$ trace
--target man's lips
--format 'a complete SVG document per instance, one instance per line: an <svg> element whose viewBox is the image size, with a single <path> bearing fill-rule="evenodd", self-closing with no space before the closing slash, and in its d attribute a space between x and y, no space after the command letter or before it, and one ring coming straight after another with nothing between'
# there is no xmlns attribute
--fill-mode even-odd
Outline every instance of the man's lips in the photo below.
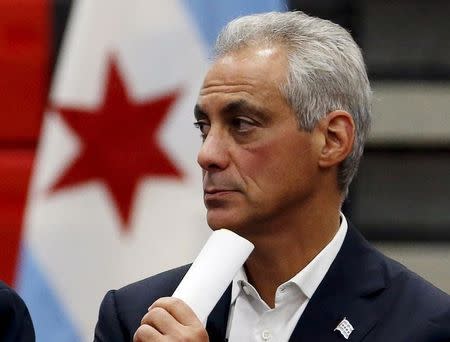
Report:
<svg viewBox="0 0 450 342"><path fill-rule="evenodd" d="M205 190L204 188L204 193L207 194L213 194L221 192L226 192L237 191L233 189L223 188L206 188Z"/></svg>
<svg viewBox="0 0 450 342"><path fill-rule="evenodd" d="M204 191L204 199L206 200L210 200L217 199L223 196L224 196L237 192L237 190L228 188L206 188Z"/></svg>

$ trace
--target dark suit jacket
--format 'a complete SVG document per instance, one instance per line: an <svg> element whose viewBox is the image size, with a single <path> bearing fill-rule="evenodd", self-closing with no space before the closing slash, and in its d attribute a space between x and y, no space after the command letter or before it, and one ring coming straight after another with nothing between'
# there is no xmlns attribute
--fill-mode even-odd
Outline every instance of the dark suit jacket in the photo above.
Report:
<svg viewBox="0 0 450 342"><path fill-rule="evenodd" d="M342 247L326 275L308 304L291 336L290 341L346 341L340 332L334 330L344 317L353 325L354 329L348 341L417 342L426 342L450 341L450 296L441 291L401 265L383 255L371 246L354 228L350 226ZM159 297L171 296L190 266L184 266L134 283L116 291L109 291L102 302L95 332L95 341L131 341L133 336L149 306ZM224 341L230 302L231 285L208 317L207 330L211 341Z"/></svg>
<svg viewBox="0 0 450 342"><path fill-rule="evenodd" d="M15 291L10 288L4 283L0 281L0 341L4 342L8 341L21 342L31 342L35 341L35 335L33 325L27 308L25 304Z"/></svg>

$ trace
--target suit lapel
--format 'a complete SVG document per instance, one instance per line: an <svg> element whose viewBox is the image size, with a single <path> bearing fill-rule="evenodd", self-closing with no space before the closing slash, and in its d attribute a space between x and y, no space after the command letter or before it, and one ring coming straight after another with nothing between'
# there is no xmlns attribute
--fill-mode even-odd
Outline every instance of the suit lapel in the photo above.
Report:
<svg viewBox="0 0 450 342"><path fill-rule="evenodd" d="M227 328L229 311L231 298L231 284L227 289L224 294L216 305L211 313L208 318L207 322L206 329L208 333L210 341L225 341L226 329Z"/></svg>
<svg viewBox="0 0 450 342"><path fill-rule="evenodd" d="M349 229L341 249L326 275L314 294L303 313L292 334L289 341L346 341L340 332L334 330L345 317L355 329L350 335L348 341L360 341L369 333L386 309L379 297L386 297L384 290L387 286L387 274L382 256L349 224ZM206 327L210 341L225 341L231 295L231 284L209 315Z"/></svg>
<svg viewBox="0 0 450 342"><path fill-rule="evenodd" d="M349 229L341 249L326 275L309 302L291 336L290 341L343 341L347 339L338 331L333 331L345 317L354 328L347 341L361 341L375 324L384 308L376 304L377 298L383 294L383 290L387 285L385 279L386 272L383 266L383 257L349 224Z"/></svg>

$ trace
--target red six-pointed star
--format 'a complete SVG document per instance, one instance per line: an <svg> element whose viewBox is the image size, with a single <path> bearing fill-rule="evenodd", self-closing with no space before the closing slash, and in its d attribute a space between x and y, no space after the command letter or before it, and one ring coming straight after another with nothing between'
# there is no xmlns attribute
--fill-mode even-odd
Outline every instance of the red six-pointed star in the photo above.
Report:
<svg viewBox="0 0 450 342"><path fill-rule="evenodd" d="M176 91L172 92L160 97L151 99L142 103L133 102L128 95L115 63L110 62L103 104L96 111L89 111L73 108L55 108L59 113L66 123L78 136L82 145L80 153L72 163L50 189L54 191L90 181L103 181L109 190L118 209L126 230L129 222L132 202L138 183L142 178L150 176L169 176L181 178L181 174L166 155L158 142L158 129L178 96Z"/></svg>

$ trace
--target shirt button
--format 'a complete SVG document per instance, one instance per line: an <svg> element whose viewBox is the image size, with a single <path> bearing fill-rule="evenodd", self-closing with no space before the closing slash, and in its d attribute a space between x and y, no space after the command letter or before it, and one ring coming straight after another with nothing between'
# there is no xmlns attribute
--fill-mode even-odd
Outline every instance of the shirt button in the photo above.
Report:
<svg viewBox="0 0 450 342"><path fill-rule="evenodd" d="M269 341L271 338L272 337L270 331L268 330L264 330L261 335L263 340L265 341Z"/></svg>

